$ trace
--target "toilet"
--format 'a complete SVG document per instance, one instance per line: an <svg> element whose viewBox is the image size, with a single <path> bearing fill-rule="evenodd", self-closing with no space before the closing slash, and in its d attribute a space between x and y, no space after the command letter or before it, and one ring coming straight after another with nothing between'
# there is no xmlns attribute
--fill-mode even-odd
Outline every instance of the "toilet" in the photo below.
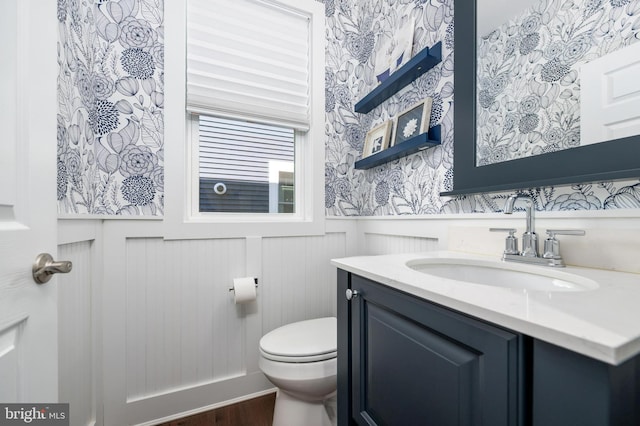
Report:
<svg viewBox="0 0 640 426"><path fill-rule="evenodd" d="M332 426L324 401L336 393L337 359L337 321L335 317L326 317L287 324L272 331L261 337L259 366L263 373L278 389L275 406L273 426Z"/></svg>

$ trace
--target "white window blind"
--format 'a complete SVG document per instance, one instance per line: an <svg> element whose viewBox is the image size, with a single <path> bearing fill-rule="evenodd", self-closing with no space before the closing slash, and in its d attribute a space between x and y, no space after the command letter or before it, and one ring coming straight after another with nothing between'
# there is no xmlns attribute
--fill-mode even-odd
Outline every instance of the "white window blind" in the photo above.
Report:
<svg viewBox="0 0 640 426"><path fill-rule="evenodd" d="M309 130L310 90L310 18L304 14L267 1L255 0L187 0L187 110L193 113L216 114L227 114L233 117L249 117L267 122L277 123L301 130Z"/></svg>

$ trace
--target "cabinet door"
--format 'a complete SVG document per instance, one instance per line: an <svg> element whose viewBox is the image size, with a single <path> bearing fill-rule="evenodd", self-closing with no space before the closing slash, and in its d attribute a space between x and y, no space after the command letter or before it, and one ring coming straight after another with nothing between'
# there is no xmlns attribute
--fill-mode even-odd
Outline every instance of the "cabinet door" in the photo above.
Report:
<svg viewBox="0 0 640 426"><path fill-rule="evenodd" d="M381 425L494 426L519 424L518 396L518 335L362 278L351 275L351 288L358 291L358 296L351 301L350 343L352 351L350 370L352 402L351 414L356 423Z"/></svg>
<svg viewBox="0 0 640 426"><path fill-rule="evenodd" d="M536 339L533 343L533 354L534 358L531 381L532 391L532 426L564 426L568 425L591 426L639 426L640 419L640 357L635 357L615 366L588 357Z"/></svg>

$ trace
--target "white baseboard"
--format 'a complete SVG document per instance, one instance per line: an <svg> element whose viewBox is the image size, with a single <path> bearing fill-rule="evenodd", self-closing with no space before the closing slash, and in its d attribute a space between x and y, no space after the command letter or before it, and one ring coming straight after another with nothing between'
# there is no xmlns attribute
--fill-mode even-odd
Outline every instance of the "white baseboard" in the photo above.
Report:
<svg viewBox="0 0 640 426"><path fill-rule="evenodd" d="M273 388L265 390L246 395L217 403L180 413L151 421L138 424L137 426L152 426L186 417L213 410L230 405L242 402L276 392L278 388Z"/></svg>

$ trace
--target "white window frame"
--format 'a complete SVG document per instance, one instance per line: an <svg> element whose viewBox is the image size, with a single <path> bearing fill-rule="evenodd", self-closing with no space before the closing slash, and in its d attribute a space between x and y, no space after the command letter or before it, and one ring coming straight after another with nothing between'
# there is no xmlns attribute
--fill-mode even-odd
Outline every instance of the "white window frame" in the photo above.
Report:
<svg viewBox="0 0 640 426"><path fill-rule="evenodd" d="M280 172L286 172L294 174L294 206L298 209L298 197L300 196L296 182L297 177L295 163L275 160L269 160L269 213L278 213L279 207L280 203L279 195L280 195ZM280 214L286 214L284 213L279 213Z"/></svg>
<svg viewBox="0 0 640 426"><path fill-rule="evenodd" d="M310 85L311 96L310 115L310 129L305 133L296 132L295 182L296 210L295 214L249 213L202 213L198 211L199 162L197 145L193 143L194 122L197 132L197 121L186 110L186 0L173 0L165 2L165 196L164 237L168 239L226 238L254 236L324 235L324 154L325 138L324 91L325 29L324 5L314 0L268 0L311 16L311 62Z"/></svg>

